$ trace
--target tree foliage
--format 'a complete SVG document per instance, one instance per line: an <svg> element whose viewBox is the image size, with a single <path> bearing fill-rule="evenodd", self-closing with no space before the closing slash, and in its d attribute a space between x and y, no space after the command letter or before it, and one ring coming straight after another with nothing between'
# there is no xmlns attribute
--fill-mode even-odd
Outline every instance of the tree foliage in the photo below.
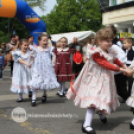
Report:
<svg viewBox="0 0 134 134"><path fill-rule="evenodd" d="M45 6L44 5L46 1L47 0L23 0L26 1L32 8L38 6L39 6L42 11L46 10L45 9Z"/></svg>
<svg viewBox="0 0 134 134"><path fill-rule="evenodd" d="M57 4L51 12L51 13L46 16L43 16L42 18L47 25L47 32L51 34L68 32L81 31L91 30L96 31L102 26L101 22L102 16L100 12L100 10L98 2L95 0L57 0Z"/></svg>

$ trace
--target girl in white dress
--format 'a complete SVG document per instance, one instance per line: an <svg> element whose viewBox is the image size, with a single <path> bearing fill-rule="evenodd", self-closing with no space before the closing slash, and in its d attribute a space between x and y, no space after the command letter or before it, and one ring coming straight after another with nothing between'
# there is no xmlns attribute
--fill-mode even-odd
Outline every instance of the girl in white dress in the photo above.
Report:
<svg viewBox="0 0 134 134"><path fill-rule="evenodd" d="M131 92L131 95L127 100L126 102L128 106L130 106L132 109L134 115L134 82L133 84ZM130 124L130 129L133 129L134 131L134 117L132 121ZM128 67L132 70L133 70L133 74L134 72L134 62ZM130 76L132 76L131 74Z"/></svg>
<svg viewBox="0 0 134 134"><path fill-rule="evenodd" d="M58 84L57 80L52 63L51 56L54 56L53 49L53 47L49 47L48 44L48 38L47 34L41 34L38 38L38 40L39 46L35 47L34 46L30 46L30 49L34 51L36 55L33 66L32 71L32 79L29 84L33 91L32 102L31 104L33 107L36 106L36 95L38 90L42 90L43 91L42 102L42 103L46 102L47 97L46 94L46 90L49 90L54 89L60 87L59 82Z"/></svg>
<svg viewBox="0 0 134 134"><path fill-rule="evenodd" d="M30 65L28 64L30 61L32 54L31 56L31 51L28 50L28 41L25 39L21 39L23 40L20 40L19 46L20 50L16 51L13 51L12 53L14 60L14 64L13 75L11 88L10 90L15 93L18 93L19 95L19 99L17 100L18 104L19 102L23 102L23 94L29 94L30 88L28 85L28 83L31 79L31 72Z"/></svg>
<svg viewBox="0 0 134 134"><path fill-rule="evenodd" d="M85 133L90 134L94 134L96 133L94 129L92 127L92 122L95 111L96 110L100 111L99 112L100 119L103 123L107 123L107 119L105 115L109 114L112 112L110 111L115 111L118 106L120 105L119 103L115 85L114 80L114 73L113 71L129 73L129 70L127 70L127 67L120 62L117 57L117 51L111 48L112 44L112 39L113 41L114 36L112 31L108 29L103 29L98 32L97 33L96 38L99 45L98 46L94 51L89 49L88 52L88 57L87 55L88 60L84 66L78 77L74 83L71 82L71 86L68 91L66 96L70 101L70 99L74 100L74 105L79 106L81 108L87 108L87 112L85 118L84 124L82 126L82 131Z"/></svg>

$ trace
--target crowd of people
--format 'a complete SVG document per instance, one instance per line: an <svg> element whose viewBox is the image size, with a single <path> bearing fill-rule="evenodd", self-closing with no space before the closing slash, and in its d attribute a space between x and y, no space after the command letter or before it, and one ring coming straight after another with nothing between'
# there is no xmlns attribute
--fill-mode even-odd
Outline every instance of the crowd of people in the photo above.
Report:
<svg viewBox="0 0 134 134"><path fill-rule="evenodd" d="M36 106L36 97L38 90L43 92L41 99L42 103L45 103L47 100L47 91L54 89L59 88L57 94L60 98L66 96L68 100L73 99L75 105L81 108L87 108L87 110L84 123L82 125L82 132L89 134L95 134L95 131L92 127L92 120L96 109L101 120L103 123L107 123L106 115L116 110L116 108L120 106L118 95L123 98L122 99L121 103L127 103L127 105L131 107L131 110L134 114L134 88L133 84L134 64L134 51L132 47L133 43L133 38L128 38L124 39L122 44L116 37L117 29L113 26L107 26L97 32L95 37L90 38L90 39L84 47L79 44L76 37L69 46L67 37L63 37L55 43L50 39L52 38L45 33L38 36L38 45L33 44L34 37L31 35L26 39L19 40L19 36L11 36L11 40L5 48L5 43L2 43L0 51L0 78L2 78L2 71L6 65L6 61L10 62L11 70L12 84L10 90L15 93L19 93L19 98L17 101L18 103L23 102L23 94L28 94L29 98L32 98L31 104L32 108ZM134 118L130 125L130 129L134 129ZM70 81L70 87L68 90L65 83ZM7 52L6 59L2 55L2 51ZM73 81L75 78L75 82Z"/></svg>

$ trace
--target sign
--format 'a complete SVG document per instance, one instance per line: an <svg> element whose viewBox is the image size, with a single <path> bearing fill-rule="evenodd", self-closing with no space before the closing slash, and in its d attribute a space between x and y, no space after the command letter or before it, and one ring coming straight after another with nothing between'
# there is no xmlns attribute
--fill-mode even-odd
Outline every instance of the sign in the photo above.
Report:
<svg viewBox="0 0 134 134"><path fill-rule="evenodd" d="M120 34L120 38L132 38L132 33L122 32Z"/></svg>

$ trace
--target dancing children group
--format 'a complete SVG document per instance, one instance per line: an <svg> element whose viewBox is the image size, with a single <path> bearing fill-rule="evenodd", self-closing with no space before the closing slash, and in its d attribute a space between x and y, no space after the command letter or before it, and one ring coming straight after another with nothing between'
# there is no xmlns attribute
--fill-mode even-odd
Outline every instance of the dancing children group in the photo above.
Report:
<svg viewBox="0 0 134 134"><path fill-rule="evenodd" d="M124 76L131 77L134 72L134 62L128 67L124 64L118 59L118 51L112 46L112 42L115 36L110 26L102 29L97 32L95 38L96 42L94 46L94 39L87 45L86 60L85 65L83 65L83 57L81 51L82 50L81 46L76 46L75 50L68 47L68 38L62 37L57 43L56 48L50 47L48 44L48 38L47 34L41 34L38 38L38 46L30 45L26 39L22 39L19 44L19 50L12 52L14 59L14 66L12 82L11 91L19 94L19 98L16 102L23 102L23 94L30 94L30 98L32 93L32 100L31 104L33 107L36 106L36 96L38 91L42 90L43 94L41 99L42 103L45 103L47 99L46 91L52 89L59 88L57 95L61 96L61 97L66 95L67 99L73 99L75 105L81 108L87 108L87 110L84 123L82 125L82 132L89 134L95 134L95 131L92 127L92 120L96 109L98 111L100 119L103 123L107 123L106 115L116 110L116 108L120 106L116 89L114 78L114 71L123 73ZM130 107L134 107L134 87L133 85L131 96L128 98L127 103ZM67 90L64 83L71 80L74 75L73 71L74 70L76 77L75 83L71 82L71 87ZM123 46L127 49L131 41L125 38ZM73 70L71 64L70 54L73 53ZM133 119L130 126L131 129L134 129L134 119Z"/></svg>

